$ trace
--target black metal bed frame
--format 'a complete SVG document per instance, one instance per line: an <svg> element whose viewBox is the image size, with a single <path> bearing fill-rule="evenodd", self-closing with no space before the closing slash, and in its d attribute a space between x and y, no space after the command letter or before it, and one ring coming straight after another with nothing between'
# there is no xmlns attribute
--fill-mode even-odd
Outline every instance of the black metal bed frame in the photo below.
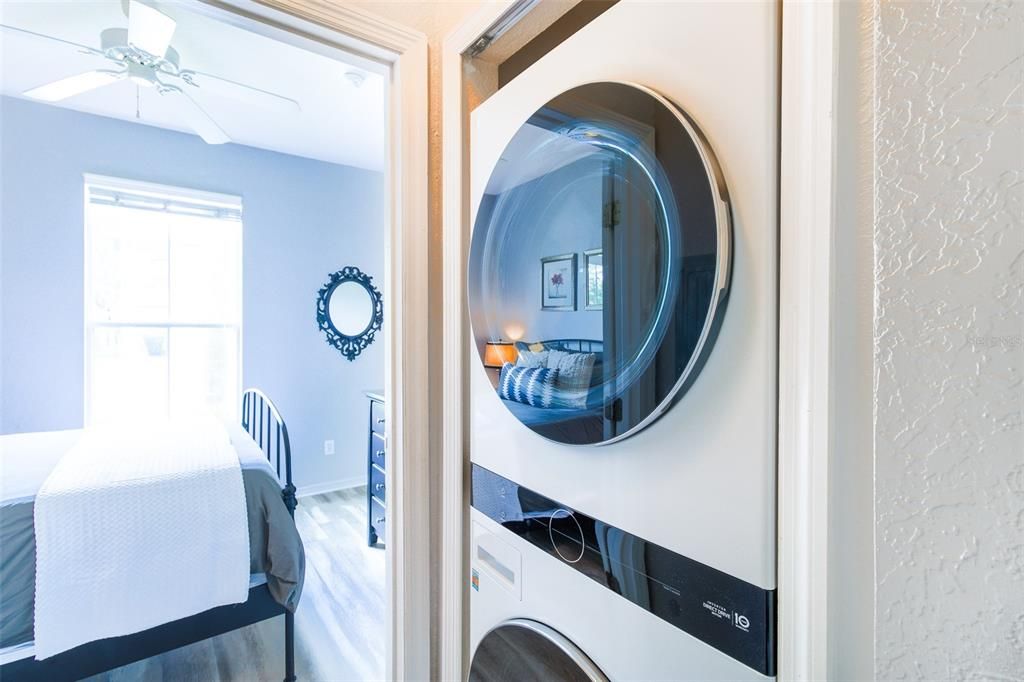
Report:
<svg viewBox="0 0 1024 682"><path fill-rule="evenodd" d="M294 635L294 614L275 601L266 584L250 588L247 602L219 607L134 634L94 641L43 660L36 660L31 656L3 665L0 669L0 679L21 682L56 682L76 680L113 669L281 615L285 616L285 682L295 682ZM279 480L283 480L282 498L292 518L297 502L292 478L290 444L286 425L275 405L262 391L252 388L244 391L242 403L242 425L275 467Z"/></svg>
<svg viewBox="0 0 1024 682"><path fill-rule="evenodd" d="M243 393L242 406L242 425L275 467L279 481L282 480L282 451L284 456L284 477L285 485L282 491L282 498L292 519L297 505L296 488L293 483L292 474L290 442L286 424L273 402L260 389L250 388ZM294 637L294 613L282 607L285 618L285 666L286 670L284 682L295 682ZM267 417L264 423L264 408ZM264 441L264 433L266 433L266 445ZM276 437L271 438L272 430ZM276 464L273 455L276 451Z"/></svg>
<svg viewBox="0 0 1024 682"><path fill-rule="evenodd" d="M545 340L540 342L546 347L552 347L560 350L576 352L602 352L604 344L602 340L598 340L574 338L557 339Z"/></svg>

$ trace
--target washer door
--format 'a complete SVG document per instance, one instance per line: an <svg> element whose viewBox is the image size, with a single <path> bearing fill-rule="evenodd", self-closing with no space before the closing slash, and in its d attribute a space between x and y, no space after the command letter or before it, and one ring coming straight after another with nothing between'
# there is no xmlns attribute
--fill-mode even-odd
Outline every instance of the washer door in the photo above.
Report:
<svg viewBox="0 0 1024 682"><path fill-rule="evenodd" d="M503 622L485 635L477 648L472 660L469 675L469 682L545 682L557 680L567 682L609 682L607 678L582 651L566 638L551 628L538 622L525 619L514 619Z"/></svg>

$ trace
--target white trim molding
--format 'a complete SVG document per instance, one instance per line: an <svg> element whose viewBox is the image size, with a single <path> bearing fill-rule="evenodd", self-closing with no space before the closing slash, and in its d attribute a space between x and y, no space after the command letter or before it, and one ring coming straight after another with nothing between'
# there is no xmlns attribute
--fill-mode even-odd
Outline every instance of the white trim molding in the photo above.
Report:
<svg viewBox="0 0 1024 682"><path fill-rule="evenodd" d="M485 32L523 0L502 0L485 4L445 38L442 50L442 113L443 291L444 330L443 341L443 391L444 399L442 455L442 518L440 599L439 674L442 681L464 680L468 672L468 655L466 640L468 630L466 574L468 569L466 522L468 507L468 463L466 362L468 355L468 321L465 290L466 263L470 233L469 218L469 115L463 57Z"/></svg>
<svg viewBox="0 0 1024 682"><path fill-rule="evenodd" d="M429 323L428 306L428 83L427 36L364 11L327 0L214 0L214 4L328 45L344 49L385 67L389 75L389 186L390 226L387 238L385 289L390 299L385 308L385 349L386 433L389 461L387 480L390 522L386 526L387 640L386 680L425 680L430 678L430 591L429 462L425 444L429 442L428 416L431 399L428 377L428 358L422 353L407 353L406 349L427 348Z"/></svg>
<svg viewBox="0 0 1024 682"><path fill-rule="evenodd" d="M830 2L782 1L780 200L778 533L778 675L780 680L823 680L829 678L828 641L829 464L832 448L832 397L831 393L834 191L836 8Z"/></svg>
<svg viewBox="0 0 1024 682"><path fill-rule="evenodd" d="M296 494L296 498L301 498L358 487L367 483L365 475L344 478L298 487Z"/></svg>

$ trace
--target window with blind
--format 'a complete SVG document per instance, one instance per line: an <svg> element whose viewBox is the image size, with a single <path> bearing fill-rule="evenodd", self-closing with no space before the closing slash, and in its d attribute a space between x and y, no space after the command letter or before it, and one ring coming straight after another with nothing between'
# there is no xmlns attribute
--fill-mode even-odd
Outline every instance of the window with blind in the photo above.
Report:
<svg viewBox="0 0 1024 682"><path fill-rule="evenodd" d="M241 198L117 179L85 176L85 318L86 378L85 413L88 424L151 416L179 416L210 411L227 417L235 415L240 387L242 300L242 209Z"/></svg>

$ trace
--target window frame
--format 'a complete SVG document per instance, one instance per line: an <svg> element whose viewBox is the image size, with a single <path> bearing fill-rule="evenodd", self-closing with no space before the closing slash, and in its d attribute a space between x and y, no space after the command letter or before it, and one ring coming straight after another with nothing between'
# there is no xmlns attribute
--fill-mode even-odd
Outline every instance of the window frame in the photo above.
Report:
<svg viewBox="0 0 1024 682"><path fill-rule="evenodd" d="M237 414L244 384L243 373L244 364L243 349L244 317L244 259L245 229L243 200L241 196L112 176L84 173L82 185L83 213L83 353L83 425L92 425L92 392L94 376L92 345L95 330L105 328L166 329L168 368L170 364L170 332L174 329L237 329L236 340L237 365L234 402ZM208 204L212 207L230 207L240 212L237 257L237 269L240 279L237 299L237 324L214 323L101 321L91 319L92 279L92 241L90 211L90 186L139 194L151 194L165 198L186 200L190 203Z"/></svg>

